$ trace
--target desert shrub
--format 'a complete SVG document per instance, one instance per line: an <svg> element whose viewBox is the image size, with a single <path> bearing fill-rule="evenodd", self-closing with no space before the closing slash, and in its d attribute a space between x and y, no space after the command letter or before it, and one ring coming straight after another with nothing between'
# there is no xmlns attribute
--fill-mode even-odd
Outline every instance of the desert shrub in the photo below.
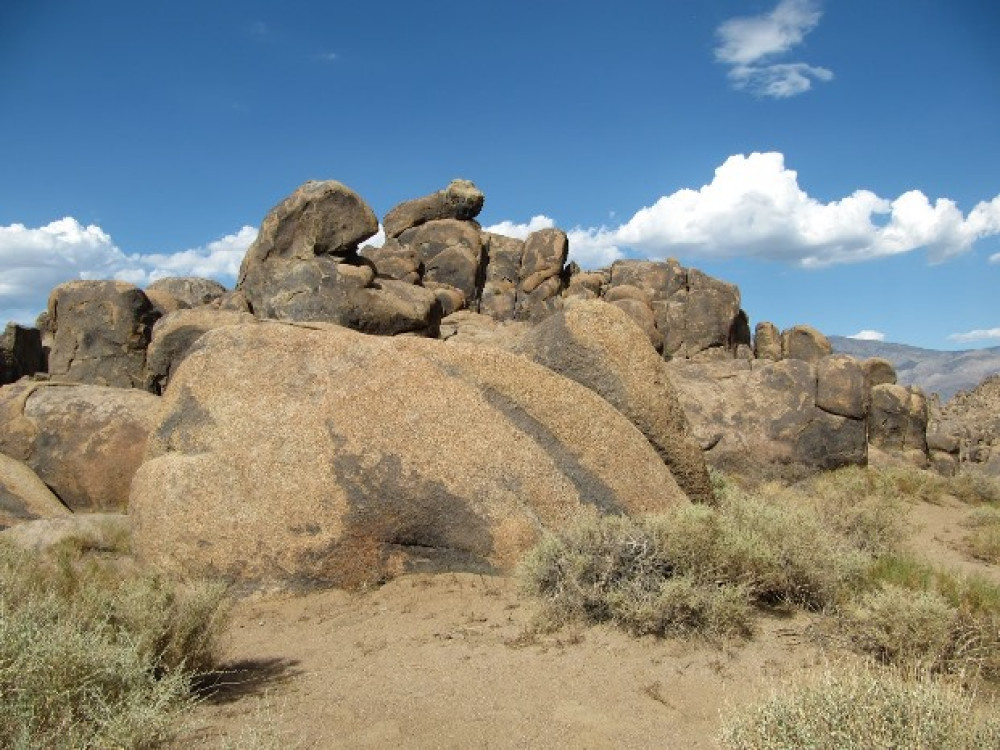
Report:
<svg viewBox="0 0 1000 750"><path fill-rule="evenodd" d="M192 682L198 670L207 669L214 661L216 638L224 622L226 610L224 591L218 586L206 584L178 588L155 576L130 572L111 561L89 558L68 545L51 555L40 555L0 543L0 708L0 746L16 748L147 747L167 737L191 699Z"/></svg>
<svg viewBox="0 0 1000 750"><path fill-rule="evenodd" d="M947 483L949 492L959 499L969 504L983 504L987 503L1000 504L1000 478L991 476L975 471L963 471L952 477L948 478Z"/></svg>
<svg viewBox="0 0 1000 750"><path fill-rule="evenodd" d="M582 518L558 534L548 536L524 559L520 574L524 590L541 599L548 621L557 625L576 619L592 622L613 622L633 632L667 634L699 632L712 635L749 633L753 605L799 605L816 609L833 604L865 578L870 557L827 529L812 507L785 502L773 502L732 489L720 494L718 506L695 505L679 507L666 514L637 519L615 516Z"/></svg>
<svg viewBox="0 0 1000 750"><path fill-rule="evenodd" d="M971 554L979 559L992 563L1000 563L1000 508L990 505L984 505L973 510L966 517L962 523L972 529L965 541Z"/></svg>
<svg viewBox="0 0 1000 750"><path fill-rule="evenodd" d="M873 565L870 574L871 589L854 605L843 610L839 618L842 631L856 648L876 656L888 663L901 664L922 663L933 670L962 673L977 673L991 679L1000 678L1000 587L981 576L963 576L928 564L907 556L886 556ZM910 638L910 651L902 645ZM942 630L946 637L939 641Z"/></svg>
<svg viewBox="0 0 1000 750"><path fill-rule="evenodd" d="M815 683L794 688L734 714L724 720L721 741L725 747L743 750L775 750L791 748L806 750L870 750L884 748L919 748L947 750L1000 747L1000 720L977 710L973 697L957 687L926 676L912 677L890 670L878 670L870 668L826 670Z"/></svg>

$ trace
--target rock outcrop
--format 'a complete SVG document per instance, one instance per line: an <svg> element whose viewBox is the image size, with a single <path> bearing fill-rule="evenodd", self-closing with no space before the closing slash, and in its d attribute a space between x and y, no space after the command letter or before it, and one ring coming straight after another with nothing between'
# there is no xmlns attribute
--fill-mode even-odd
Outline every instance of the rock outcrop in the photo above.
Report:
<svg viewBox="0 0 1000 750"><path fill-rule="evenodd" d="M671 362L668 369L695 436L711 465L726 469L758 473L768 465L796 465L812 469L833 469L841 466L864 464L867 458L866 422L857 411L856 391L861 375L840 362L817 366L799 359L787 359L777 362L766 361Z"/></svg>
<svg viewBox="0 0 1000 750"><path fill-rule="evenodd" d="M871 404L868 419L868 432L870 445L883 451L891 451L920 467L927 466L928 449L926 436L928 419L928 403L920 388L880 383L871 389Z"/></svg>
<svg viewBox="0 0 1000 750"><path fill-rule="evenodd" d="M360 586L409 569L509 569L546 528L558 528L587 508L604 513L653 512L688 501L659 456L633 425L593 392L523 358L495 349L411 338L368 337L336 326L269 324L218 328L202 336L173 375L146 459L133 480L130 509L135 525L134 546L141 559L170 571L224 576L245 588L295 588L321 585Z"/></svg>
<svg viewBox="0 0 1000 750"><path fill-rule="evenodd" d="M62 381L127 388L142 387L144 380L145 358L152 327L159 314L145 294L135 286L122 281L74 281L59 285L51 292L48 303L48 319L53 335L48 361L48 369L51 377Z"/></svg>
<svg viewBox="0 0 1000 750"><path fill-rule="evenodd" d="M387 238L396 238L406 230L431 221L446 219L465 220L474 219L481 212L485 199L483 194L471 181L461 180L453 180L445 189L423 197L401 203L387 213L383 222L384 230Z"/></svg>
<svg viewBox="0 0 1000 750"><path fill-rule="evenodd" d="M783 359L797 359L815 364L821 359L832 353L832 348L828 338L814 328L806 325L796 325L782 332L781 337L781 353Z"/></svg>
<svg viewBox="0 0 1000 750"><path fill-rule="evenodd" d="M0 452L26 463L71 511L126 511L132 477L142 460L147 436L159 410L159 399L143 390L44 382L23 382L0 388Z"/></svg>
<svg viewBox="0 0 1000 750"><path fill-rule="evenodd" d="M0 452L0 530L31 520L71 515L70 511L58 500L29 466Z"/></svg>
<svg viewBox="0 0 1000 750"><path fill-rule="evenodd" d="M16 382L21 377L47 371L47 358L42 343L41 331L36 328L22 326L9 322L0 338L0 385Z"/></svg>
<svg viewBox="0 0 1000 750"><path fill-rule="evenodd" d="M161 315L181 309L194 308L210 304L221 299L228 292L223 285L213 280L196 277L168 277L153 282L146 287L145 292Z"/></svg>
<svg viewBox="0 0 1000 750"><path fill-rule="evenodd" d="M370 333L389 335L412 333L435 336L441 316L440 306L433 291L398 281L377 279L374 264L358 254L359 244L376 233L378 224L374 213L358 195L336 181L312 182L304 184L269 213L243 261L237 287L245 296L254 314L261 318L291 321L315 321L336 323Z"/></svg>
<svg viewBox="0 0 1000 750"><path fill-rule="evenodd" d="M1000 477L1000 374L985 379L974 389L958 392L944 405L932 400L929 405L929 420L927 438L932 460L937 468L947 475L965 469L975 469Z"/></svg>

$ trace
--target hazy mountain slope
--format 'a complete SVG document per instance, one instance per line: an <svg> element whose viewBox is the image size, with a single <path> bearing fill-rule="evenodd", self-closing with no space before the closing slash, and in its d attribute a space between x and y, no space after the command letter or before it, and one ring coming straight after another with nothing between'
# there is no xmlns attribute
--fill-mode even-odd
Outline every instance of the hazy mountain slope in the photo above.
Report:
<svg viewBox="0 0 1000 750"><path fill-rule="evenodd" d="M838 336L830 336L829 338L835 352L843 353L862 358L877 356L889 360L896 368L900 383L905 385L914 384L921 386L927 393L937 392L943 399L949 399L956 391L972 389L987 377L1000 372L1000 347L958 351L939 351L886 342L859 340Z"/></svg>

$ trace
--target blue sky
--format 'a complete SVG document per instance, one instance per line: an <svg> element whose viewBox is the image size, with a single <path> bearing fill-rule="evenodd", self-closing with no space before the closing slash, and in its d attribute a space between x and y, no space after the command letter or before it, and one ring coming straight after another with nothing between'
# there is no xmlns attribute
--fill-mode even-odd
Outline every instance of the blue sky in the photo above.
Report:
<svg viewBox="0 0 1000 750"><path fill-rule="evenodd" d="M0 10L0 318L30 321L42 310L50 287L70 278L121 278L142 284L164 274L212 275L230 286L242 255L267 211L306 179L337 179L359 192L381 216L398 202L439 189L455 176L474 180L488 198L480 221L516 233L553 223L571 232L571 253L583 266L605 265L617 257L669 257L739 285L751 322L808 323L831 335L870 331L892 341L940 349L1000 345L1000 37L1000 6L981 0L699 0L464 3L177 2L163 3L4 0Z"/></svg>

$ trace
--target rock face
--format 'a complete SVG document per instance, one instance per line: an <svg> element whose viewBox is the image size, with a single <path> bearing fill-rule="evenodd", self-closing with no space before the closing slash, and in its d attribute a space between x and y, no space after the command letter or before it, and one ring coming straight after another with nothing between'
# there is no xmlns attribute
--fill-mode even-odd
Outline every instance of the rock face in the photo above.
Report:
<svg viewBox="0 0 1000 750"><path fill-rule="evenodd" d="M21 326L14 323L8 323L0 339L0 385L15 382L22 377L47 370L46 356L42 344L40 329Z"/></svg>
<svg viewBox="0 0 1000 750"><path fill-rule="evenodd" d="M882 384L871 388L871 405L868 420L869 443L876 448L901 453L920 466L926 465L928 449L926 438L928 418L928 404L920 388L886 384Z"/></svg>
<svg viewBox="0 0 1000 750"><path fill-rule="evenodd" d="M399 204L386 215L383 222L385 233L388 238L398 237L406 230L431 221L445 219L468 220L474 219L482 209L485 198L483 194L472 182L464 180L453 180L445 189L429 195Z"/></svg>
<svg viewBox="0 0 1000 750"><path fill-rule="evenodd" d="M74 281L59 285L51 292L48 303L49 324L54 331L49 358L49 370L51 377L62 381L129 388L142 386L144 378L145 356L152 326L159 315L142 290L130 284L118 281Z"/></svg>
<svg viewBox="0 0 1000 750"><path fill-rule="evenodd" d="M757 324L755 328L754 343L754 356L758 359L765 359L773 361L778 361L782 359L781 335L777 327L772 323L764 321Z"/></svg>
<svg viewBox="0 0 1000 750"><path fill-rule="evenodd" d="M70 512L27 465L0 452L0 530L31 520L71 515Z"/></svg>
<svg viewBox="0 0 1000 750"><path fill-rule="evenodd" d="M655 448L690 499L702 502L714 502L714 495L704 459L698 446L690 436L688 424L668 374L666 364L647 341L645 333L625 314L614 305L594 300L578 302L529 329L513 344L512 349L599 394L637 427Z"/></svg>
<svg viewBox="0 0 1000 750"><path fill-rule="evenodd" d="M520 320L537 321L559 309L561 300L559 296L564 287L562 272L568 256L569 245L567 235L562 230L550 228L533 232L525 240L515 301L515 318Z"/></svg>
<svg viewBox="0 0 1000 750"><path fill-rule="evenodd" d="M203 308L183 309L167 314L154 325L151 341L147 352L146 375L146 389L155 394L161 394L166 387L173 372L183 359L191 345L202 335L209 330L227 325L252 324L256 322L256 318L249 313Z"/></svg>
<svg viewBox="0 0 1000 750"><path fill-rule="evenodd" d="M374 213L357 194L337 181L307 182L271 211L264 220L257 238L244 257L238 285L257 317L291 321L322 321L336 323L370 333L389 335L401 333L436 334L441 315L440 305L432 291L395 281L376 279L375 264L357 254L359 244L376 233L378 226Z"/></svg>
<svg viewBox="0 0 1000 750"><path fill-rule="evenodd" d="M650 444L627 420L594 393L520 357L494 349L409 338L367 337L335 326L271 324L219 328L202 336L175 373L145 461L133 481L131 501L136 553L147 562L169 570L224 576L247 588L293 588L323 585L360 586L407 569L508 569L545 528L557 528L589 506L600 512L657 511L687 500Z"/></svg>
<svg viewBox="0 0 1000 750"><path fill-rule="evenodd" d="M143 457L147 437L159 407L159 399L143 391L98 386L26 382L0 388L0 452L26 463L69 509L76 511L124 511L127 507L131 479Z"/></svg>
<svg viewBox="0 0 1000 750"><path fill-rule="evenodd" d="M668 369L697 440L703 449L710 464L727 469L753 471L764 465L792 464L815 469L831 469L847 465L863 465L868 460L865 419L828 411L817 404L818 393L828 394L820 400L827 408L835 407L840 411L854 411L853 390L860 373L843 372L837 363L818 370L817 366L798 359L777 361L670 362Z"/></svg>

